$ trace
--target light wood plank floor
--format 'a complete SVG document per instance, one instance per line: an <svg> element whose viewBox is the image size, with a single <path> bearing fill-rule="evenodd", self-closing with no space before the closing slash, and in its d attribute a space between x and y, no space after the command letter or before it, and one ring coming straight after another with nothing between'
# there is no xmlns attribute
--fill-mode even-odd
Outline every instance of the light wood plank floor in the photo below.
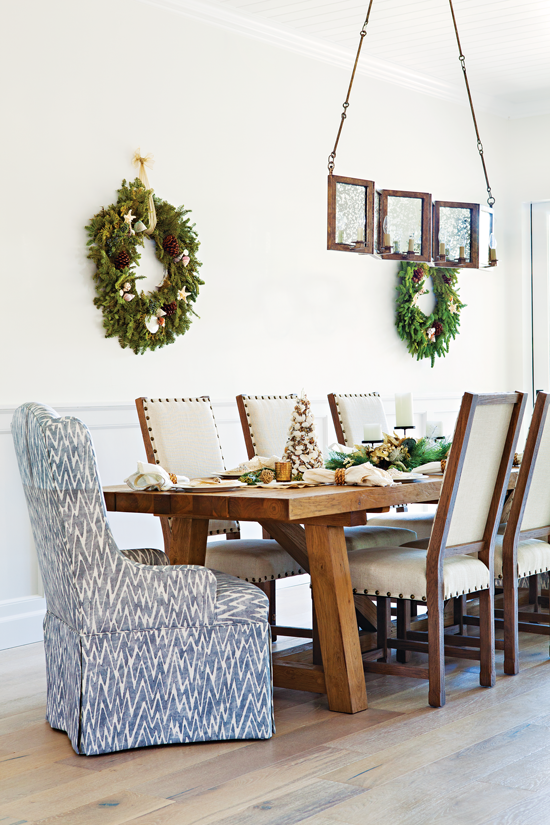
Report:
<svg viewBox="0 0 550 825"><path fill-rule="evenodd" d="M129 822L139 825L184 825L218 823L225 825L368 825L382 821L392 825L545 825L550 821L550 666L547 637L521 634L521 674L511 678L502 674L502 653L497 652L497 685L492 689L479 688L477 666L470 661L447 660L447 705L438 711L427 707L427 682L367 674L369 709L353 716L330 713L323 696L275 689L277 735L271 741L215 743L151 748L96 757L75 756L65 734L51 730L45 721L45 668L41 643L0 652L0 825L54 825L114 825ZM302 594L303 610L310 592L306 583Z"/></svg>

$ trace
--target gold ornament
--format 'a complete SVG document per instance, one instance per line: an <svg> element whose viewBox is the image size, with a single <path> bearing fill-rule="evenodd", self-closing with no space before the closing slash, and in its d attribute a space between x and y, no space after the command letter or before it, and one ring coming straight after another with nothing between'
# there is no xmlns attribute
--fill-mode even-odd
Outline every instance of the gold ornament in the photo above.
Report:
<svg viewBox="0 0 550 825"><path fill-rule="evenodd" d="M263 469L260 475L260 481L265 484L269 484L274 480L275 476L274 472L269 469Z"/></svg>

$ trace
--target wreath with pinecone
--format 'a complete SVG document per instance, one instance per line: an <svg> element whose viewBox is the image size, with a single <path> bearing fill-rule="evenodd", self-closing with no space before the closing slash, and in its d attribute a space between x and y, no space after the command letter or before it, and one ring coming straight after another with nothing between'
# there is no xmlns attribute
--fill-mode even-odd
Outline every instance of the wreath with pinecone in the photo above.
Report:
<svg viewBox="0 0 550 825"><path fill-rule="evenodd" d="M154 197L157 221L153 231L147 234L149 191L137 177L131 184L123 180L116 203L100 210L91 220L87 227L89 254L96 266L94 277L96 288L95 305L102 310L105 337L117 337L121 346L139 354L170 344L189 329L193 316L197 317L193 307L202 281L196 273L201 264L196 256L200 245L194 227L186 215L190 212ZM147 293L139 290L139 276L140 247L144 246L146 236L154 240L156 257L164 265L164 279L153 292Z"/></svg>
<svg viewBox="0 0 550 825"><path fill-rule="evenodd" d="M460 302L458 291L458 269L431 267L429 265L403 261L397 288L396 328L401 339L405 341L409 352L419 360L430 358L432 368L435 362L435 357L443 357L448 353L450 341L458 334L460 323L460 312L466 305ZM426 281L431 275L436 303L433 313L428 317L418 306L418 298L429 291L426 287Z"/></svg>

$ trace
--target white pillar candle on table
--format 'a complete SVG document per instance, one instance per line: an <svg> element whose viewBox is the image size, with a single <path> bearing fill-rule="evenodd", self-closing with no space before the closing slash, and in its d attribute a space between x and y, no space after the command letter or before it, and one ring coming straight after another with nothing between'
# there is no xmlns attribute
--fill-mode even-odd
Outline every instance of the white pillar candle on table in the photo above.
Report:
<svg viewBox="0 0 550 825"><path fill-rule="evenodd" d="M382 430L381 425L376 423L372 423L363 425L363 436L365 441L383 441Z"/></svg>
<svg viewBox="0 0 550 825"><path fill-rule="evenodd" d="M396 427L412 427L414 423L413 400L412 393L408 392L409 393L396 393L395 396L396 422Z"/></svg>
<svg viewBox="0 0 550 825"><path fill-rule="evenodd" d="M426 420L426 437L431 438L436 438L444 436L443 425L443 421Z"/></svg>

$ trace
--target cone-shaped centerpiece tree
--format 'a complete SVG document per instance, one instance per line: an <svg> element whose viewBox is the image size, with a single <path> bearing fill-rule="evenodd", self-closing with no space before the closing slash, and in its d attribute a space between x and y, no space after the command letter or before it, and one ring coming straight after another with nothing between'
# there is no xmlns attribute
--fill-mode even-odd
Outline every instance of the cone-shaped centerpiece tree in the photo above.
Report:
<svg viewBox="0 0 550 825"><path fill-rule="evenodd" d="M292 462L293 476L301 474L308 469L323 467L323 456L316 440L314 421L310 403L303 391L296 404L291 419L283 459Z"/></svg>

